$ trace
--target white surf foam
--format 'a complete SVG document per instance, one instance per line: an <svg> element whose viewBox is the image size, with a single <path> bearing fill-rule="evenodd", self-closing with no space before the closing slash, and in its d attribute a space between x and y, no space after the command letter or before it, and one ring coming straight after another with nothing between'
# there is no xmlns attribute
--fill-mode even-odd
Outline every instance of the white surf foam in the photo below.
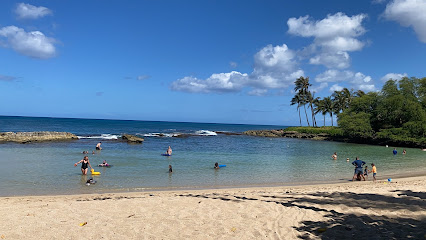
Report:
<svg viewBox="0 0 426 240"><path fill-rule="evenodd" d="M80 139L98 139L115 140L122 136L121 135L107 134L100 134L102 135L86 136L76 136Z"/></svg>
<svg viewBox="0 0 426 240"><path fill-rule="evenodd" d="M195 134L195 135L204 136L217 136L217 133L213 131L205 130L198 130L200 131L196 131Z"/></svg>

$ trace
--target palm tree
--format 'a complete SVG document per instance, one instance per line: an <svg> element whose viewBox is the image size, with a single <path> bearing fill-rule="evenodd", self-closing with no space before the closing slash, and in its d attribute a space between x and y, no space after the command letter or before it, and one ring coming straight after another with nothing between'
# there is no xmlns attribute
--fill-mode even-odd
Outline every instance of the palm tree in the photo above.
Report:
<svg viewBox="0 0 426 240"><path fill-rule="evenodd" d="M303 78L305 77L301 76L294 82L295 84L294 92L300 92L305 95L306 94L307 94L309 87L313 85L309 83L309 77Z"/></svg>
<svg viewBox="0 0 426 240"><path fill-rule="evenodd" d="M317 101L318 103L319 97L316 98L314 97L315 93L315 91L312 95L310 91L309 90L306 94L306 99L309 104L309 105L311 109L312 116L312 120L313 126L317 126L315 116L316 112L315 114L313 106Z"/></svg>
<svg viewBox="0 0 426 240"><path fill-rule="evenodd" d="M361 90L359 90L353 94L355 95L353 96L360 97L361 97L365 95L365 92Z"/></svg>
<svg viewBox="0 0 426 240"><path fill-rule="evenodd" d="M314 106L315 114L322 113L322 114L324 117L324 127L325 125L325 115L327 114L324 109L324 100L320 100L318 97L318 100L314 102Z"/></svg>
<svg viewBox="0 0 426 240"><path fill-rule="evenodd" d="M332 95L333 99L332 100L334 108L334 113L337 114L344 110L345 108L346 102L346 98L342 92L343 91L335 91Z"/></svg>
<svg viewBox="0 0 426 240"><path fill-rule="evenodd" d="M298 93L300 96L302 100L303 98L302 104L304 107L306 118L308 125L309 126L310 126L306 111L306 103L308 103L308 97L307 95L309 91L309 86L313 85L309 83L309 77L303 78L305 77L301 76L294 82L295 84L295 86L294 91ZM312 111L312 108L311 109Z"/></svg>
<svg viewBox="0 0 426 240"><path fill-rule="evenodd" d="M293 105L297 104L297 108L299 115L300 126L302 126L300 111L300 107L302 103L303 100L301 98L299 94L297 94L292 98L291 103L291 105Z"/></svg>
<svg viewBox="0 0 426 240"><path fill-rule="evenodd" d="M324 115L328 113L330 114L332 126L333 126L333 115L334 109L333 102L331 98L332 97L326 97L322 100L323 114Z"/></svg>

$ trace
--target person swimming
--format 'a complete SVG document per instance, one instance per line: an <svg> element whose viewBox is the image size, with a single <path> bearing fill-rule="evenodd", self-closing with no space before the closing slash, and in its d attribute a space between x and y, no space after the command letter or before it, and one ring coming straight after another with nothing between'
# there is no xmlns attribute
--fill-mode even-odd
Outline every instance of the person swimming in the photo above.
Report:
<svg viewBox="0 0 426 240"><path fill-rule="evenodd" d="M172 154L172 150L171 146L169 146L166 152L167 155L171 156Z"/></svg>
<svg viewBox="0 0 426 240"><path fill-rule="evenodd" d="M105 161L107 160L103 160L103 163L98 165L99 166L104 166L106 167L111 166Z"/></svg>
<svg viewBox="0 0 426 240"><path fill-rule="evenodd" d="M219 169L220 168L218 162L216 162L214 166L215 169Z"/></svg>

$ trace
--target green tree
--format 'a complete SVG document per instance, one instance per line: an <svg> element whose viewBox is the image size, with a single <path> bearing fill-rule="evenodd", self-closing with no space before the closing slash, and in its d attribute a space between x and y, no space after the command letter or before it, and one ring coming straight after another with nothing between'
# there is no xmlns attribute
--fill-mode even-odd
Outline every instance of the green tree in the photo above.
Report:
<svg viewBox="0 0 426 240"><path fill-rule="evenodd" d="M303 99L299 96L301 95L297 94L292 98L291 103L291 105L293 105L297 104L297 109L299 114L299 118L300 126L302 126L300 111L300 106L302 105Z"/></svg>
<svg viewBox="0 0 426 240"><path fill-rule="evenodd" d="M373 129L371 128L370 119L370 115L366 113L362 112L358 113L345 111L340 113L338 117L338 123L339 127L343 130L344 134L352 138L364 139L368 138L372 138L374 133Z"/></svg>

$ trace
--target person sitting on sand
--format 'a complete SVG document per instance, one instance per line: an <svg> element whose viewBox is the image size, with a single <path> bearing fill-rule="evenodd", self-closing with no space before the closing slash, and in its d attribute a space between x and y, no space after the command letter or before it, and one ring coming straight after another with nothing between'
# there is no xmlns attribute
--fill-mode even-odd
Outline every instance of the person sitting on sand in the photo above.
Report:
<svg viewBox="0 0 426 240"><path fill-rule="evenodd" d="M102 150L101 144L103 143L99 142L96 146L96 150Z"/></svg>
<svg viewBox="0 0 426 240"><path fill-rule="evenodd" d="M89 161L88 155L87 157L86 155L83 159L73 165L76 166L81 163L82 163L81 170L83 175L87 175L87 172L88 166L92 169L93 169Z"/></svg>
<svg viewBox="0 0 426 240"><path fill-rule="evenodd" d="M352 166L353 165L355 166L355 170L354 175L352 181L354 181L356 179L358 174L362 175L361 176L364 180L365 182L365 178L363 174L363 165L367 164L363 161L359 160L358 156L357 158L356 156L356 160L352 162Z"/></svg>
<svg viewBox="0 0 426 240"><path fill-rule="evenodd" d="M373 173L373 180L375 183L376 179L376 175L377 171L376 167L374 163L372 163L371 165L372 167L372 171L371 169L370 173Z"/></svg>
<svg viewBox="0 0 426 240"><path fill-rule="evenodd" d="M333 152L335 153L331 156L333 160L337 160L337 152Z"/></svg>
<svg viewBox="0 0 426 240"><path fill-rule="evenodd" d="M169 146L166 152L167 155L171 156L172 154L172 150L171 146Z"/></svg>
<svg viewBox="0 0 426 240"><path fill-rule="evenodd" d="M215 169L219 169L220 168L218 162L216 162L214 166Z"/></svg>
<svg viewBox="0 0 426 240"><path fill-rule="evenodd" d="M169 165L169 173L172 173L173 172L172 167L173 166Z"/></svg>

